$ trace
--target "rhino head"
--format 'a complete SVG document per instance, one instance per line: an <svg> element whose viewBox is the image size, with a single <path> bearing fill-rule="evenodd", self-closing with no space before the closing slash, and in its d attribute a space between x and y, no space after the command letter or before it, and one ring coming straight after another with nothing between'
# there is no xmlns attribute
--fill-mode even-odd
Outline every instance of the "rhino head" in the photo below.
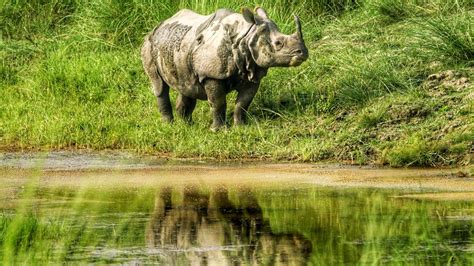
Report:
<svg viewBox="0 0 474 266"><path fill-rule="evenodd" d="M276 67L298 66L308 59L308 50L304 42L301 26L298 16L294 16L296 27L296 32L290 35L288 35L281 33L278 27L273 21L269 19L265 10L261 7L257 7L254 13L248 9L242 9L243 16L246 21L255 25L255 29L249 39L249 49L254 60L257 65L263 68Z"/></svg>

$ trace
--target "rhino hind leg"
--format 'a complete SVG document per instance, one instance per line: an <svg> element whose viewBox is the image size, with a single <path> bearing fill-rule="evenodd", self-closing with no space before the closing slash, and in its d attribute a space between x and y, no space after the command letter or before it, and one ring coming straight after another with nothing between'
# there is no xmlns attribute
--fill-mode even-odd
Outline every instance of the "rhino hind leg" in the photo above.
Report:
<svg viewBox="0 0 474 266"><path fill-rule="evenodd" d="M152 89L154 94L157 98L157 102L158 108L163 120L167 122L173 122L173 116L172 107L169 95L169 86L165 83L157 72L149 74L152 85Z"/></svg>
<svg viewBox="0 0 474 266"><path fill-rule="evenodd" d="M144 69L150 80L152 84L152 88L153 92L157 99L158 108L161 114L164 121L169 122L173 122L173 117L172 108L169 96L169 85L164 82L162 78L159 74L158 69L154 61L152 54L152 45L147 36L144 44L142 48L141 53L142 61Z"/></svg>
<svg viewBox="0 0 474 266"><path fill-rule="evenodd" d="M157 86L153 85L154 89L154 91L159 93L155 93L155 94L157 98L157 102L158 108L162 116L163 120L167 122L171 122L173 121L173 117L172 108L169 95L169 86L161 80L161 89L159 90L156 89Z"/></svg>
<svg viewBox="0 0 474 266"><path fill-rule="evenodd" d="M192 114L196 105L196 99L195 99L179 94L177 98L176 105L176 110L178 115L188 123L192 123Z"/></svg>

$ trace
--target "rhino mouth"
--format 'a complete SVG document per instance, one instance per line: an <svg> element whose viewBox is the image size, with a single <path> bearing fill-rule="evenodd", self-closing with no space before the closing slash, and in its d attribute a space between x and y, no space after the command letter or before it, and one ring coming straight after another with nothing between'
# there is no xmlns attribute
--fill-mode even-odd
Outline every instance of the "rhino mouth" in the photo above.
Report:
<svg viewBox="0 0 474 266"><path fill-rule="evenodd" d="M298 66L302 64L303 62L307 60L307 56L297 55L295 55L291 57L289 64L289 66Z"/></svg>
<svg viewBox="0 0 474 266"><path fill-rule="evenodd" d="M294 50L290 55L291 57L289 65L292 66L298 66L308 59L308 54L306 49L296 49L298 50Z"/></svg>
<svg viewBox="0 0 474 266"><path fill-rule="evenodd" d="M290 61L289 66L295 67L301 65L304 61L304 60L298 57L292 57Z"/></svg>

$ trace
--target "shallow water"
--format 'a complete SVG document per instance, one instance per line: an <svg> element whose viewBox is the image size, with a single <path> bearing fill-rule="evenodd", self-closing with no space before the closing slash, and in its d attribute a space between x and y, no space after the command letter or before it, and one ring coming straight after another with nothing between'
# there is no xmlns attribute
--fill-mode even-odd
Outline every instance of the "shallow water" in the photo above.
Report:
<svg viewBox="0 0 474 266"><path fill-rule="evenodd" d="M324 168L305 165L275 165L258 165L233 167L199 166L178 166L174 165L144 170L95 170L77 171L20 169L4 169L0 171L0 258L4 264L33 263L123 263L208 264L214 265L239 264L365 264L369 263L430 264L456 263L460 265L472 265L474 254L474 223L473 180L469 178L455 178L442 171L419 174L392 170L372 172L368 169L344 168Z"/></svg>

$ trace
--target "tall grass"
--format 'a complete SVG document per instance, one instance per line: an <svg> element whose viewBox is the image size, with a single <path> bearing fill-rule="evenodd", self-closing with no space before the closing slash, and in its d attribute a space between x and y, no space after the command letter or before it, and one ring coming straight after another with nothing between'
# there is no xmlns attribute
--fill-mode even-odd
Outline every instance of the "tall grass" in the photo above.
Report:
<svg viewBox="0 0 474 266"><path fill-rule="evenodd" d="M2 5L0 8L0 37L8 39L26 39L34 42L34 39L46 34L50 34L55 31L65 26L71 20L71 16L75 13L77 7L78 1L74 0L34 0L30 1L26 0L10 0L6 1L2 1Z"/></svg>
<svg viewBox="0 0 474 266"><path fill-rule="evenodd" d="M420 39L423 38L423 46L432 51L447 59L453 59L459 61L464 61L472 66L474 59L474 11L470 11L468 12L463 12L455 16L448 17L438 16L420 22L422 29L421 33L422 37L418 35Z"/></svg>
<svg viewBox="0 0 474 266"><path fill-rule="evenodd" d="M295 2L286 0L270 1L255 1L243 0L239 1L217 0L194 1L190 0L173 1L169 0L161 1L156 0L132 1L102 0L90 2L77 0L59 1L52 1L37 0L33 1L8 1L0 10L0 25L2 29L2 37L9 39L28 39L32 40L40 35L49 34L63 28L70 22L74 22L73 35L83 35L88 38L99 38L104 39L114 44L127 45L139 45L145 33L161 21L171 16L180 9L187 8L203 14L209 14L220 8L227 8L238 10L243 7L264 6L273 19L279 22L284 22L283 30L288 24L292 24L292 17L288 15L293 12L307 18L306 22L320 14L338 14L342 12L359 6L358 1L346 0L327 1L329 0Z"/></svg>

